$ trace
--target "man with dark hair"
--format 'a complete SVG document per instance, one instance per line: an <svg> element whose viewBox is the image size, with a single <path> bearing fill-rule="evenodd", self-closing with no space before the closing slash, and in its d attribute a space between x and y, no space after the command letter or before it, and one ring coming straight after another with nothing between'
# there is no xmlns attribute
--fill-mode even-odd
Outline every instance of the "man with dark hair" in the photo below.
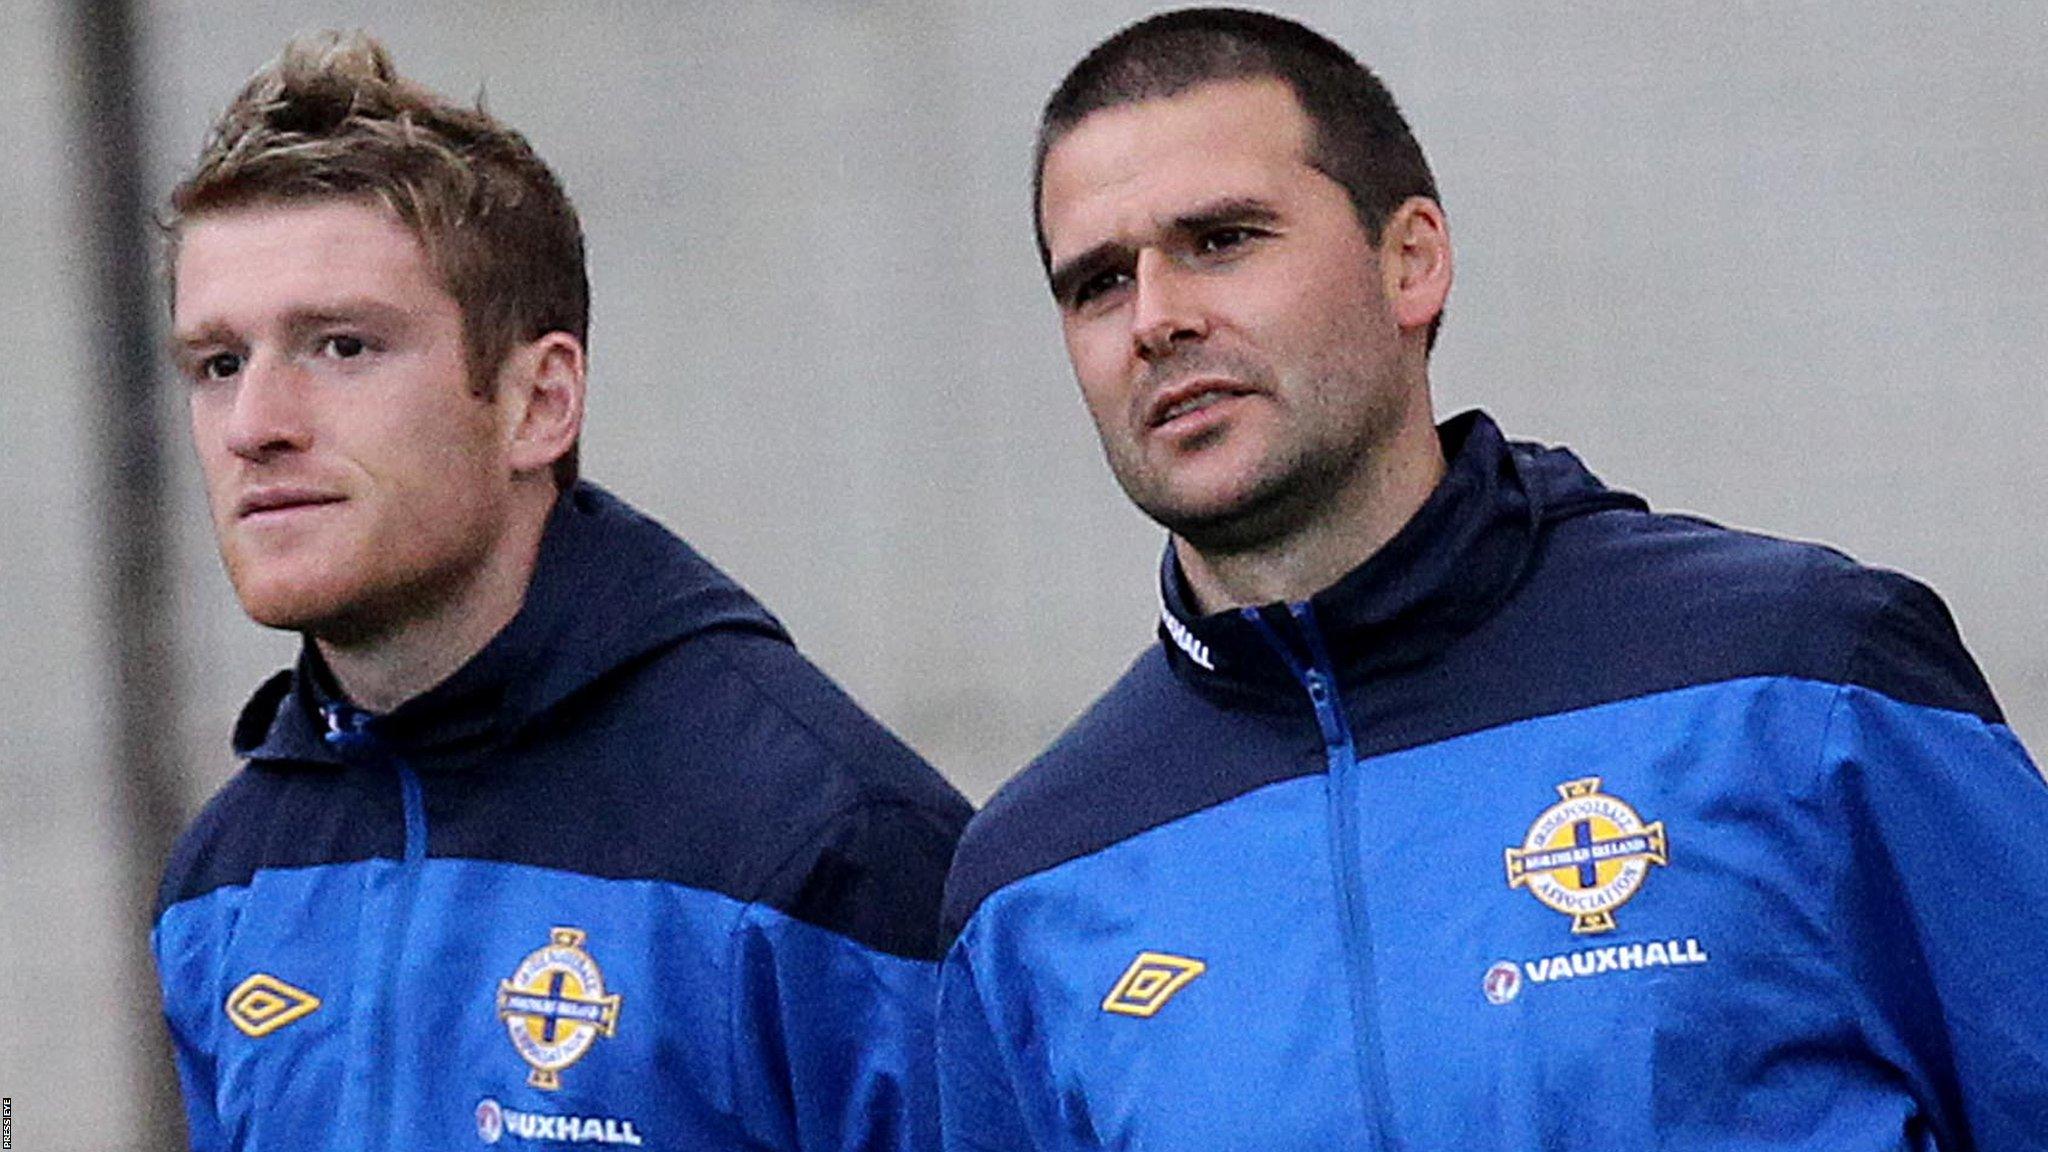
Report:
<svg viewBox="0 0 2048 1152"><path fill-rule="evenodd" d="M1168 529L1160 642L970 825L947 886L939 1039L943 1120L949 1149L1331 1149L2012 1149L2048 1147L2048 1014L2031 994L2035 961L2048 947L2048 792L1930 590L1833 552L1662 514L1596 480L1569 451L1510 441L1477 411L1435 424L1428 386L1429 341L1452 281L1449 235L1420 150L1383 86L1339 48L1295 23L1258 13L1193 9L1122 30L1076 67L1047 106L1038 147L1036 225L1068 352L1113 472L1132 502Z"/></svg>
<svg viewBox="0 0 2048 1152"><path fill-rule="evenodd" d="M1041 203L1047 150L1093 112L1177 94L1203 83L1268 78L1284 79L1310 125L1302 161L1343 189L1370 239L1375 240L1392 213L1412 196L1438 200L1436 183L1421 149L1385 85L1339 47L1306 27L1260 13L1225 9L1195 9L1161 14L1102 44L1070 72L1043 109L1033 157L1033 204ZM1034 212L1033 223L1042 265L1051 271L1043 218Z"/></svg>
<svg viewBox="0 0 2048 1152"><path fill-rule="evenodd" d="M588 299L580 225L559 183L516 131L401 79L373 40L333 36L292 43L222 115L194 172L173 192L168 230L174 342L221 553L241 605L257 622L304 636L299 662L260 689L234 731L243 768L198 817L168 865L153 941L196 1149L444 1149L505 1140L678 1148L925 1149L937 1142L931 1042L937 899L967 804L801 656L768 611L674 536L575 474L584 403Z"/></svg>

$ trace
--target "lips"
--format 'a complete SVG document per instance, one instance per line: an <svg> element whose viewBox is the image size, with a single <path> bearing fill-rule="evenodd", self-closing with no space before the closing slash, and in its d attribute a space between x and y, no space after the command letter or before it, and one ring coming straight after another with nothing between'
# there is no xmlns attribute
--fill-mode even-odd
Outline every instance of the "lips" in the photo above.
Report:
<svg viewBox="0 0 2048 1152"><path fill-rule="evenodd" d="M275 513L322 506L341 502L345 497L318 489L290 486L276 486L256 489L243 495L236 505L235 512L237 519L246 519L268 513Z"/></svg>
<svg viewBox="0 0 2048 1152"><path fill-rule="evenodd" d="M1203 378L1181 382L1161 389L1154 393L1145 411L1145 427L1154 429L1159 428L1174 420L1200 411L1223 400L1254 394L1257 390L1232 380L1217 378Z"/></svg>

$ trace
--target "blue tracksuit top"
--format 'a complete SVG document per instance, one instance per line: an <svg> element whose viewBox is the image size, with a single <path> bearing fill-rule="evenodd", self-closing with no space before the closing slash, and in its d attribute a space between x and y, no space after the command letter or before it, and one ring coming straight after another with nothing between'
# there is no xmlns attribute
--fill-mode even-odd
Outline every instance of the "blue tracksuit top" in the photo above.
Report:
<svg viewBox="0 0 2048 1152"><path fill-rule="evenodd" d="M1831 552L1648 511L1640 499L1601 487L1568 452L1509 442L1476 412L1443 425L1448 475L1408 526L1358 569L1309 601L1197 617L1168 550L1161 642L969 825L948 884L938 1046L948 1149L1341 1150L1384 1152L1745 1150L2014 1152L2048 1147L2048 1003L2037 991L2048 950L2048 789L2002 717L1939 600L1922 585Z"/></svg>
<svg viewBox="0 0 2048 1152"><path fill-rule="evenodd" d="M557 501L523 610L487 648L444 683L384 715L369 716L341 701L312 649L258 692L236 729L244 766L195 820L168 865L153 941L195 1148L290 1152L618 1146L654 1149L931 1149L937 1143L932 1021L942 880L969 806L807 661L761 605L661 527L587 483Z"/></svg>

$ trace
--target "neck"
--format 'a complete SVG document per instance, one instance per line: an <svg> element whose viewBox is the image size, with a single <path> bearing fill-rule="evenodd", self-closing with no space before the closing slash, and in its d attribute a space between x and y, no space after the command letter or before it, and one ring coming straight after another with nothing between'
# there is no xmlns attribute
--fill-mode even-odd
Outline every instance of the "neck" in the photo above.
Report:
<svg viewBox="0 0 2048 1152"><path fill-rule="evenodd" d="M456 586L431 599L429 606L413 605L403 619L379 628L338 630L310 635L347 699L369 712L382 714L442 683L483 650L515 617L523 605L537 562L540 541L552 500L536 515L519 516L483 562Z"/></svg>
<svg viewBox="0 0 2048 1152"><path fill-rule="evenodd" d="M1198 609L1205 614L1266 603L1302 601L1330 586L1378 552L1421 508L1442 478L1446 468L1434 423L1426 418L1405 422L1392 440L1372 450L1369 461L1345 488L1311 510L1310 517L1284 531L1234 549L1201 549L1177 535L1172 543Z"/></svg>

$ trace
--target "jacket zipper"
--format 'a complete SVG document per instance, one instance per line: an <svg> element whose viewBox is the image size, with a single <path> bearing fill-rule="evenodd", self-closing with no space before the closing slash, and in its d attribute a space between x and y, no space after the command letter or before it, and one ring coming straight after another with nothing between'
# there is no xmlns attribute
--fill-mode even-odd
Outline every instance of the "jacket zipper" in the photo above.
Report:
<svg viewBox="0 0 2048 1152"><path fill-rule="evenodd" d="M1393 1148L1385 1109L1388 1097L1380 1062L1373 984L1372 938L1357 847L1360 803L1356 746L1338 691L1334 669L1309 602L1290 603L1289 612L1306 645L1309 659L1306 663L1255 607L1240 610L1284 662L1309 698L1323 743L1327 772L1327 796L1331 851L1336 877L1352 1014L1357 1033L1354 1057L1370 1147L1385 1152Z"/></svg>
<svg viewBox="0 0 2048 1152"><path fill-rule="evenodd" d="M371 729L372 714L344 703L331 703L321 707L327 728L324 738L330 746L353 758L380 761L394 768L400 788L404 826L403 859L409 865L425 858L426 828L422 787L416 771L405 761L393 753Z"/></svg>
<svg viewBox="0 0 2048 1152"><path fill-rule="evenodd" d="M388 1147L402 1146L405 1135L391 1130L398 1120L383 1064L398 1017L396 991L416 893L415 884L425 855L427 834L422 786L416 771L373 731L374 716L350 705L337 703L322 708L327 725L326 741L353 761L384 764L393 770L399 784L404 830L402 863L394 873L367 872L359 915L345 1071L340 1114L356 1117L347 1136L337 1134L335 1152L368 1135L370 1144Z"/></svg>

